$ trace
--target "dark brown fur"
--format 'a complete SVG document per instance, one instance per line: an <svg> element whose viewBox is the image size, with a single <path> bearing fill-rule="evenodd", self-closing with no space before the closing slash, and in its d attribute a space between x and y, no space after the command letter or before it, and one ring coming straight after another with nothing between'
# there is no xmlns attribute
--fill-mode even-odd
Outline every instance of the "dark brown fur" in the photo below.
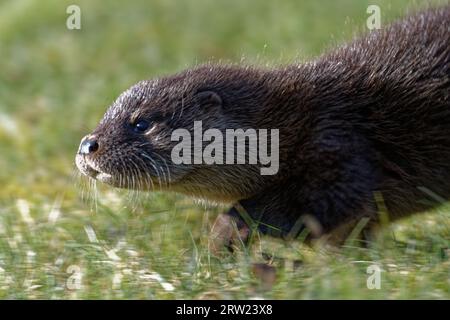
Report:
<svg viewBox="0 0 450 320"><path fill-rule="evenodd" d="M100 147L94 153L76 156L81 171L96 178L100 171L111 175L101 180L116 186L138 189L164 188L206 199L239 203L258 225L261 231L279 235L298 234L310 218L318 222L322 232L327 233L350 222L366 217L376 221L378 208L374 200L374 192L383 198L391 220L436 206L436 198L450 199L450 6L437 9L431 9L404 19L324 55L309 63L268 70L246 67L209 64L194 68L165 78L140 82L122 95L111 107L100 124L90 137L97 140ZM170 160L170 151L175 143L170 141L170 134L174 128L192 128L193 120L203 120L203 128L274 128L280 130L280 172L273 176L260 176L257 165L173 165ZM151 120L154 128L149 135L136 134L129 129L135 118ZM245 226L235 205L228 214L236 218L241 227ZM214 92L217 96L205 98L202 92Z"/></svg>

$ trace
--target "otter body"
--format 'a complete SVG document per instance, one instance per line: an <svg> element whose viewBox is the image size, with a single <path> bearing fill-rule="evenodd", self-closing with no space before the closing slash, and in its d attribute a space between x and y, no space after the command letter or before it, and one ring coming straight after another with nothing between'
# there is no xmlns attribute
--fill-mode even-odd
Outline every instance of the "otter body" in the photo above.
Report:
<svg viewBox="0 0 450 320"><path fill-rule="evenodd" d="M140 82L122 94L109 109L97 128L82 141L76 160L79 169L86 175L115 186L127 188L172 190L201 198L238 204L219 219L226 224L233 218L241 229L249 226L242 218L242 211L249 215L261 231L281 236L296 235L302 231L311 219L318 223L320 233L327 233L365 217L377 222L379 209L375 198L384 202L391 220L433 207L442 199L450 199L450 6L414 14L330 52L309 63L267 70L250 67L208 64L160 79ZM170 138L174 129L183 128L193 131L193 121L203 121L203 129L252 128L279 129L279 171L275 175L261 176L258 165L219 165L215 164L177 165L172 162L170 155L175 143Z"/></svg>

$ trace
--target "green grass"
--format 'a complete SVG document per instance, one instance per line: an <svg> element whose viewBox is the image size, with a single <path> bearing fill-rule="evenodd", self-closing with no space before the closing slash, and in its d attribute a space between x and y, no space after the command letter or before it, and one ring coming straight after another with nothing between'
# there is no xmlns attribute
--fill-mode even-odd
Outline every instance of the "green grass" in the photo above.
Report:
<svg viewBox="0 0 450 320"><path fill-rule="evenodd" d="M384 229L377 241L367 249L352 243L338 251L319 247L313 249L303 246L300 241L283 242L269 238L261 238L249 250L217 259L209 255L207 243L208 232L215 215L224 208L206 207L180 195L168 194L135 195L98 185L98 197L77 178L73 158L81 137L93 129L107 107L120 92L139 80L172 72L206 61L216 60L262 64L274 64L308 59L364 30L368 1L243 1L239 0L153 1L109 1L11 0L0 3L0 299L55 298L127 298L266 298L287 299L320 298L371 299L450 298L450 205L400 221ZM251 263L261 261L260 251L276 253L277 281L272 290L264 291L251 272ZM407 7L424 5L420 1L369 1L380 5L383 22L401 16ZM82 30L68 31L65 26L66 7L76 2L82 9ZM382 269L380 290L367 290L367 267L377 263ZM81 288L73 289L72 268L81 271ZM302 261L299 267L292 267L298 259Z"/></svg>

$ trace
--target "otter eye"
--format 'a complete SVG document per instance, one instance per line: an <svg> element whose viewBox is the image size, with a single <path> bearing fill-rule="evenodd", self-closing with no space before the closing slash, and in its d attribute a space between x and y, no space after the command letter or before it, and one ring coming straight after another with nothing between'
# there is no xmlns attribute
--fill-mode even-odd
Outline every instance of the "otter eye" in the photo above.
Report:
<svg viewBox="0 0 450 320"><path fill-rule="evenodd" d="M149 129L150 124L148 121L144 120L139 120L132 124L132 126L134 131L138 133L142 133Z"/></svg>

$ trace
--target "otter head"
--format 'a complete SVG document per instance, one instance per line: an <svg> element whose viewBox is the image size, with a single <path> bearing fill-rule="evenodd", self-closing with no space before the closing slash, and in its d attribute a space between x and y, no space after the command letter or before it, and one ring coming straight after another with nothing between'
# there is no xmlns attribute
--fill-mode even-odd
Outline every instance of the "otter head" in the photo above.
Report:
<svg viewBox="0 0 450 320"><path fill-rule="evenodd" d="M198 156L192 146L192 163L181 163L173 160L173 150L180 146L180 135L173 139L174 130L180 129L191 137L190 143L194 138L194 123L201 123L201 130L216 129L225 136L226 129L239 129L254 128L257 122L255 108L259 106L254 97L257 87L258 80L261 76L259 71L247 69L243 70L233 67L204 66L169 77L139 82L123 93L118 98L109 108L95 130L82 139L76 158L77 167L86 176L116 187L143 190L163 190L167 189L215 201L235 201L251 195L253 186L261 186L259 167L253 164L224 164L197 162L193 159ZM203 141L203 146L209 142Z"/></svg>

